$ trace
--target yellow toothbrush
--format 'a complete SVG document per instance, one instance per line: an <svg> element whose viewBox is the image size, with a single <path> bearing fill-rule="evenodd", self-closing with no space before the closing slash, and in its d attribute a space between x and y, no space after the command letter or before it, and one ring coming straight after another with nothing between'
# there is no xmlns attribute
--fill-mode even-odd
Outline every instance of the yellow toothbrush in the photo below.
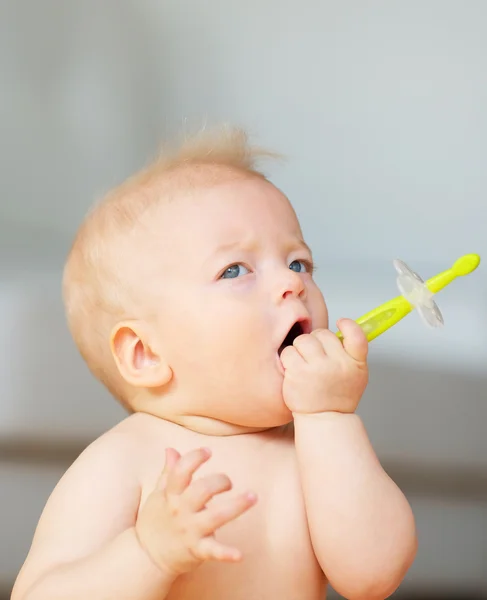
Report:
<svg viewBox="0 0 487 600"><path fill-rule="evenodd" d="M401 295L385 303L362 316L356 322L363 328L369 342L376 338L401 320L415 308L425 323L431 327L438 327L443 325L443 318L439 309L433 299L433 295L440 291L458 277L467 275L474 271L480 264L480 257L476 254L468 254L458 259L451 268L438 274L425 282L402 261L396 259L393 263L398 274L397 282ZM342 339L342 334L337 332L337 336Z"/></svg>

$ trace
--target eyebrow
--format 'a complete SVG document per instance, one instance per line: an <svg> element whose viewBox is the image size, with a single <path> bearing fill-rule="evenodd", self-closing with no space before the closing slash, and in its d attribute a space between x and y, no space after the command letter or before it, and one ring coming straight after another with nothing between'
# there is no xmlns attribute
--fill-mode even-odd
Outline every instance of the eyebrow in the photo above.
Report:
<svg viewBox="0 0 487 600"><path fill-rule="evenodd" d="M311 255L313 254L311 249L310 247L303 239L299 238L298 241L300 246L309 252L310 256Z"/></svg>
<svg viewBox="0 0 487 600"><path fill-rule="evenodd" d="M255 251L258 246L258 241L255 239L249 238L243 241L234 241L222 244L216 249L212 255L213 256L240 248L246 251ZM297 238L289 241L286 245L289 251L298 247L304 249L312 256L312 251L308 244L301 238Z"/></svg>
<svg viewBox="0 0 487 600"><path fill-rule="evenodd" d="M256 240L249 238L243 241L241 240L237 240L219 245L216 249L213 254L218 254L228 252L234 250L238 248L243 249L249 251L255 250L258 245Z"/></svg>

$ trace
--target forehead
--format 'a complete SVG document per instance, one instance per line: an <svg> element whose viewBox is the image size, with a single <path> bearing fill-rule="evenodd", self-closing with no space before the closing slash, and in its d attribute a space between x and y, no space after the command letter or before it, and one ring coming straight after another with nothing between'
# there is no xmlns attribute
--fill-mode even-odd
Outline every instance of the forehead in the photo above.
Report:
<svg viewBox="0 0 487 600"><path fill-rule="evenodd" d="M295 237L302 240L302 233L295 213L288 199L273 184L258 178L248 178L224 183L202 190L193 190L183 194L161 207L151 224L151 228L158 238L170 244L172 248L183 248L188 249L196 245L214 247L230 244L243 238L247 239L286 238Z"/></svg>

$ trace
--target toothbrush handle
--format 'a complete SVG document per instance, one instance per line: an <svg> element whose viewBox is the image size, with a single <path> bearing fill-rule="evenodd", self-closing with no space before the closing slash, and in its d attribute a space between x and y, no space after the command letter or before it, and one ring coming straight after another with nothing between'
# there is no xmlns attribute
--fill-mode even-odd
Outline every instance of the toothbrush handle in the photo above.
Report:
<svg viewBox="0 0 487 600"><path fill-rule="evenodd" d="M397 323L413 310L413 307L402 295L395 298L364 315L355 321L363 328L369 342L374 339L389 329ZM476 254L469 254L461 257L455 262L451 268L436 275L425 282L426 287L434 294L440 291L458 277L467 275L475 270L480 265L480 256ZM341 332L335 333L339 339L343 339Z"/></svg>
<svg viewBox="0 0 487 600"><path fill-rule="evenodd" d="M434 294L439 292L457 278L457 274L451 269L449 269L427 280L425 284L430 291Z"/></svg>
<svg viewBox="0 0 487 600"><path fill-rule="evenodd" d="M412 305L406 300L402 296L398 296L364 315L355 321L361 326L366 336L368 341L371 341L389 329L401 320L414 309ZM342 340L343 338L341 332L337 332L337 337Z"/></svg>

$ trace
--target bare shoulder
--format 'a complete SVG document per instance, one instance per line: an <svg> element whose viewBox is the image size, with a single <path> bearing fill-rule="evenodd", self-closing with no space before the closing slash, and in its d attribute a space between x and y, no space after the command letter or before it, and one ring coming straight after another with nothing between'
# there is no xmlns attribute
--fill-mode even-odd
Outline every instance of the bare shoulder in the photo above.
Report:
<svg viewBox="0 0 487 600"><path fill-rule="evenodd" d="M67 492L73 487L87 486L92 487L96 481L103 488L109 488L115 484L118 488L122 485L130 488L137 487L144 445L144 431L140 424L139 415L132 415L121 422L88 445L66 472L59 483L50 499L51 502L55 496ZM103 476L103 481L99 478Z"/></svg>
<svg viewBox="0 0 487 600"><path fill-rule="evenodd" d="M72 562L90 554L107 542L135 524L140 500L140 481L139 474L142 457L142 440L140 425L134 417L128 418L90 444L80 455L61 478L48 500L38 523L28 557L19 575L16 587L27 588L45 572L57 565Z"/></svg>

